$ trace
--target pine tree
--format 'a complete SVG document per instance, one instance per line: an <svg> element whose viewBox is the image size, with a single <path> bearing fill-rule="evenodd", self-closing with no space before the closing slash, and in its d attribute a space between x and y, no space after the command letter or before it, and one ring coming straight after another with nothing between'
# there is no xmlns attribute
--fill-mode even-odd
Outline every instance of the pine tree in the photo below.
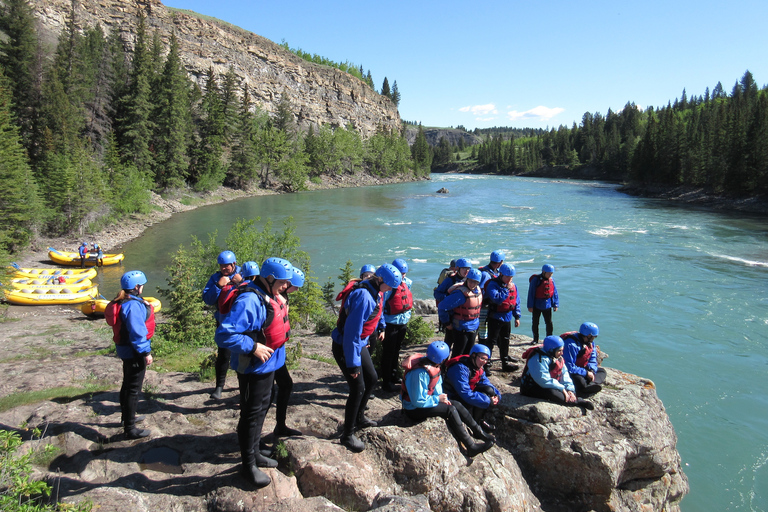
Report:
<svg viewBox="0 0 768 512"><path fill-rule="evenodd" d="M417 135L413 145L411 147L411 153L415 166L417 174L428 175L430 171L432 162L432 154L428 143L426 139L422 125L419 124Z"/></svg>
<svg viewBox="0 0 768 512"><path fill-rule="evenodd" d="M0 69L0 251L13 251L26 245L37 228L41 204L38 195L37 186L27 159L26 152L21 143L21 138L11 110L12 87Z"/></svg>
<svg viewBox="0 0 768 512"><path fill-rule="evenodd" d="M385 76L383 83L381 91L381 95L387 97L391 99L391 93L388 79Z"/></svg>
<svg viewBox="0 0 768 512"><path fill-rule="evenodd" d="M199 191L212 190L223 183L225 176L225 169L223 164L224 142L224 121L221 98L216 75L212 67L208 68L205 89L201 106L201 116L200 141L197 148L195 162L192 175L195 189Z"/></svg>
<svg viewBox="0 0 768 512"><path fill-rule="evenodd" d="M237 96L238 82L238 78L234 71L233 67L230 66L223 78L221 86L222 111L224 126L224 137L229 145L232 137L232 132L237 129L238 121L239 100Z"/></svg>
<svg viewBox="0 0 768 512"><path fill-rule="evenodd" d="M255 178L258 162L258 157L255 145L256 127L252 107L252 102L247 84L244 84L238 119L238 128L235 135L235 141L232 152L227 181L238 188L244 188Z"/></svg>
<svg viewBox="0 0 768 512"><path fill-rule="evenodd" d="M394 81L390 97L397 108L399 104L401 98L398 87L396 81Z"/></svg>

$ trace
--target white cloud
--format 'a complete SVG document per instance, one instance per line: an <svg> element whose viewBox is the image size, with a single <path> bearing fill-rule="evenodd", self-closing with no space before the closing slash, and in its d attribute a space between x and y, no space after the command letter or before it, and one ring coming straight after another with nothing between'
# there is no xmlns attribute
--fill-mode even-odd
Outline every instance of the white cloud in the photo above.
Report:
<svg viewBox="0 0 768 512"><path fill-rule="evenodd" d="M487 104L485 105L480 105L468 106L460 108L459 111L464 112L468 112L476 116L486 116L490 114L498 114L498 110L494 104Z"/></svg>
<svg viewBox="0 0 768 512"><path fill-rule="evenodd" d="M510 120L515 121L524 119L548 121L558 114L564 112L564 109L558 107L554 108L550 108L543 106L538 106L527 111L521 112L514 110L507 112L507 115Z"/></svg>

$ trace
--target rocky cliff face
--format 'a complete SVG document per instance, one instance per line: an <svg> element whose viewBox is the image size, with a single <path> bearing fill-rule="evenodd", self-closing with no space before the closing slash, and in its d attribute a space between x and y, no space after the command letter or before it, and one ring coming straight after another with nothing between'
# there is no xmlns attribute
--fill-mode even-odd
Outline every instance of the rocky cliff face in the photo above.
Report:
<svg viewBox="0 0 768 512"><path fill-rule="evenodd" d="M441 138L445 137L450 144L457 145L460 139L464 139L464 142L468 145L481 144L482 138L472 133L457 129L439 128L424 128L425 137L427 141L431 146L435 146L439 144ZM418 132L418 126L406 125L406 139L411 146L415 142Z"/></svg>
<svg viewBox="0 0 768 512"><path fill-rule="evenodd" d="M186 13L166 8L157 0L142 0L135 2L120 0L78 0L75 12L78 27L100 25L106 33L118 29L131 49L134 42L138 7L145 11L148 30L158 34L167 46L171 32L175 32L180 44L181 58L192 79L203 88L206 72L210 66L220 77L231 67L249 88L254 99L266 112L273 112L284 96L290 102L297 124L304 129L311 125L353 126L365 137L372 135L379 126L400 131L401 125L399 114L395 106L389 99L378 94L360 80L339 70L307 62L267 39L225 23L202 19ZM30 0L49 42L63 29L71 11L72 0Z"/></svg>

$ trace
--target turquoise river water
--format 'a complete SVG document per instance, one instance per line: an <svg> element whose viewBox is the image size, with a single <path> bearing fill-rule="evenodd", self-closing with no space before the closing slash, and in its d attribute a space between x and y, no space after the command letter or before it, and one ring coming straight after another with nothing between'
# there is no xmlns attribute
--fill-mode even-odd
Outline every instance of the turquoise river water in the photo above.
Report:
<svg viewBox="0 0 768 512"><path fill-rule="evenodd" d="M166 283L164 268L179 245L218 229L223 238L229 225L238 218L272 218L276 227L288 216L294 217L303 249L311 255L312 271L320 283L336 276L349 258L357 269L364 263L380 264L401 257L409 260L416 298L429 298L439 271L454 257L467 257L476 265L486 264L491 251L502 248L519 273L515 279L523 296L527 291L527 278L546 262L553 264L562 307L554 314L555 332L576 329L582 321L594 321L600 326L599 344L610 356L606 364L653 380L676 429L683 467L690 480L691 492L682 502L683 511L723 510L766 511L768 502L768 388L761 388L768 376L768 219L673 205L663 201L630 197L616 191L613 185L589 182L460 175L433 175L433 181L249 198L178 214L125 245L126 260L123 267L105 268L101 277L104 295L114 295L121 271L142 268L150 279L147 296ZM530 317L525 314L517 333L530 335ZM451 194L435 194L444 185Z"/></svg>

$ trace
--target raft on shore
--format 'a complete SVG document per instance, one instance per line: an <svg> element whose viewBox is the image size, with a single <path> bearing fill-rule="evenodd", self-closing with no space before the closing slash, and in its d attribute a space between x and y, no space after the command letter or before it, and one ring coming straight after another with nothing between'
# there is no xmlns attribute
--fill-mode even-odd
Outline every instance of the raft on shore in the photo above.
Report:
<svg viewBox="0 0 768 512"><path fill-rule="evenodd" d="M97 276L97 272L96 268L80 269L52 268L23 268L14 263L12 265L13 269L9 271L13 278L23 278L46 279L53 277L63 276L67 283L73 283L80 279L85 278L92 279Z"/></svg>
<svg viewBox="0 0 768 512"><path fill-rule="evenodd" d="M94 286L91 280L85 277L69 282L65 280L63 284L56 280L52 281L55 277L51 278L45 279L19 278L14 278L10 280L10 287L14 289L36 289L40 288L49 289L57 289L61 292L64 288L69 289L73 292L79 291Z"/></svg>
<svg viewBox="0 0 768 512"><path fill-rule="evenodd" d="M106 299L93 299L83 303L80 308L83 313L90 316L103 316L106 307L110 301ZM159 299L152 297L142 297L144 301L145 301L152 305L155 313L161 310L161 302Z"/></svg>
<svg viewBox="0 0 768 512"><path fill-rule="evenodd" d="M48 255L50 260L59 265L64 265L77 266L81 265L81 260L78 252L65 252L59 251L53 248L49 247ZM104 266L119 264L124 258L124 253L117 253L115 254L103 254L103 258L101 258ZM97 255L89 253L85 259L84 264L91 267L98 264Z"/></svg>
<svg viewBox="0 0 768 512"><path fill-rule="evenodd" d="M5 300L13 304L24 305L58 305L79 304L99 295L98 286L96 286L76 292L68 293L63 293L69 290L48 289L40 288L35 289L9 290L4 290Z"/></svg>

